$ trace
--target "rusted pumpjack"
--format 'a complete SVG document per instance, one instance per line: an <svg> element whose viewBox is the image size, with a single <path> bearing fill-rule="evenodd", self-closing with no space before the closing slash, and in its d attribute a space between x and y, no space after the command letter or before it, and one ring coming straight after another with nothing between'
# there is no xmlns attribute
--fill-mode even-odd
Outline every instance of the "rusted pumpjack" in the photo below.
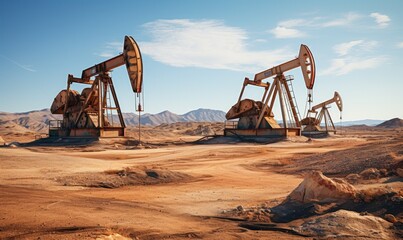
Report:
<svg viewBox="0 0 403 240"><path fill-rule="evenodd" d="M245 78L241 92L237 103L227 112L226 117L227 120L235 119L239 118L238 123L233 126L226 126L224 132L225 136L244 136L248 137L260 136L264 137L279 136L292 136L301 135L301 127L296 105L295 98L293 94L291 82L292 78L285 77L284 73L294 68L301 67L306 86L310 90L313 88L315 79L315 63L312 53L306 45L301 45L298 58L268 69L256 74L253 80L249 80L249 78ZM250 99L245 99L241 100L246 86L250 85L262 87L265 89L261 102ZM277 95L279 99L283 122L281 127L276 121L272 112ZM262 80L274 76L274 80L270 87L270 82L262 82Z"/></svg>
<svg viewBox="0 0 403 240"><path fill-rule="evenodd" d="M336 133L336 129L328 110L328 105L335 102L340 112L342 112L343 108L342 98L338 92L334 92L334 97L328 100L314 106L308 110L307 117L301 120L301 125L304 125L302 134L307 135L318 133L327 133L331 132ZM325 129L322 129L321 125L323 118L325 125ZM316 111L320 109L319 113ZM312 118L312 113L314 115Z"/></svg>
<svg viewBox="0 0 403 240"><path fill-rule="evenodd" d="M67 81L67 89L60 92L55 98L51 107L51 114L63 114L63 121L58 122L56 126L50 126L49 131L49 136L70 137L111 137L124 136L125 123L123 117L112 80L108 73L113 69L126 64L126 66L133 91L138 96L142 91L142 84L143 70L141 54L138 46L134 39L130 36L125 36L123 49L123 53L117 56L82 71L81 79L69 74ZM92 87L82 89L81 94L71 88L72 83L86 84ZM118 121L114 120L114 116L118 116ZM95 77L95 79L90 78Z"/></svg>

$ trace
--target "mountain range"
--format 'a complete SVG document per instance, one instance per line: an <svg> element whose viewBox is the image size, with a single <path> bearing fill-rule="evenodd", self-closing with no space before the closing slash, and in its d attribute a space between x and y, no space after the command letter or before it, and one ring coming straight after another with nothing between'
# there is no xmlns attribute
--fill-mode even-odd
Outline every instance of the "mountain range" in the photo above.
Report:
<svg viewBox="0 0 403 240"><path fill-rule="evenodd" d="M152 114L146 113L140 116L140 121L142 125L149 125L154 126L159 125L163 123L188 122L225 122L225 112L218 110L204 109L200 108L181 115L176 114L169 111L164 111L156 114ZM123 115L125 122L128 126L134 125L138 125L138 115L134 113L123 113Z"/></svg>
<svg viewBox="0 0 403 240"><path fill-rule="evenodd" d="M33 111L18 113L14 113L0 112L0 130L2 129L15 130L19 132L48 132L48 123L52 120L60 120L62 116L51 114L49 109L42 109ZM140 117L140 121L142 125L156 126L164 123L189 122L225 122L225 112L218 110L213 110L200 108L181 115L179 115L169 111L165 111L155 114L144 113ZM364 125L371 126L382 126L383 120L379 120L365 119L367 120L349 121L341 122L342 126ZM133 113L122 113L127 126L137 126L139 118L137 114ZM397 118L398 120L394 119L394 123L399 120L397 125L401 124L401 119ZM114 121L118 122L118 117L114 116ZM335 124L340 126L340 122L336 122Z"/></svg>
<svg viewBox="0 0 403 240"><path fill-rule="evenodd" d="M16 130L19 132L48 132L48 125L49 121L62 119L62 115L51 114L49 109L42 109L33 111L18 113L14 113L0 112L0 127L3 129ZM187 122L225 122L225 112L218 110L204 109L200 108L181 115L176 114L169 111L165 111L155 114L146 113L141 115L140 120L141 124L144 125L156 126L164 123ZM139 122L138 114L132 113L123 113L123 117L127 126L137 126ZM113 121L117 122L119 121L117 116L113 116Z"/></svg>

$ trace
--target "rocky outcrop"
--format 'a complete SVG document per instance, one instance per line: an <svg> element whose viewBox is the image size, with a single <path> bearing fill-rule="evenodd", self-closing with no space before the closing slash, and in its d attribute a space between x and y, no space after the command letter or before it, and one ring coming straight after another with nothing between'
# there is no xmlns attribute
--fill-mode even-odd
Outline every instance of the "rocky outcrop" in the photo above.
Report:
<svg viewBox="0 0 403 240"><path fill-rule="evenodd" d="M339 179L331 179L325 176L319 171L314 171L305 178L296 189L294 189L288 197L288 200L301 202L304 203L315 201L326 202L337 202L355 198L357 194L357 190L350 184L343 180Z"/></svg>
<svg viewBox="0 0 403 240"><path fill-rule="evenodd" d="M395 239L395 236L391 233L389 229L392 225L392 224L379 217L368 215L362 215L356 212L343 210L338 211L319 216L316 216L306 219L297 230L298 232L307 236L311 236L329 239L329 238L352 239Z"/></svg>

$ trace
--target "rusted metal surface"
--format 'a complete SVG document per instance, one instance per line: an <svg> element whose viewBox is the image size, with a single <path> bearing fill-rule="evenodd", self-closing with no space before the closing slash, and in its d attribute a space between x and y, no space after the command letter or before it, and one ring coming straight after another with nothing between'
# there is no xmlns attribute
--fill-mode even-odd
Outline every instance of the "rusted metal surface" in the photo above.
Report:
<svg viewBox="0 0 403 240"><path fill-rule="evenodd" d="M134 39L130 36L125 36L123 56L125 56L124 57L127 70L130 80L133 91L133 92L138 93L142 92L143 69L143 66L141 54L140 50L137 44Z"/></svg>
<svg viewBox="0 0 403 240"><path fill-rule="evenodd" d="M288 134L292 135L296 132L286 130L301 127L294 94L292 90L291 79L285 77L284 73L294 68L301 67L302 73L307 89L312 89L314 85L316 72L314 59L310 50L307 46L302 44L297 58L255 74L253 81L245 78L237 103L233 105L226 115L227 120L235 119L239 118L237 129L240 130L239 134L248 134L248 130L254 129L255 131L270 135L275 134ZM250 99L242 99L245 87L249 85L266 88L260 102ZM272 111L276 100L278 98L281 111L282 122L283 128L275 121ZM274 78L272 83L262 81L273 76ZM278 129L283 129L284 127L284 131Z"/></svg>
<svg viewBox="0 0 403 240"><path fill-rule="evenodd" d="M336 133L336 129L330 114L328 110L328 105L335 103L341 113L343 109L343 104L341 96L336 90L332 99L330 99L316 105L309 109L307 117L301 120L301 124L304 126L303 133L312 132L332 132ZM324 124L325 129L321 128L321 124L324 119ZM319 113L316 111L320 109ZM314 115L313 117L310 115Z"/></svg>
<svg viewBox="0 0 403 240"><path fill-rule="evenodd" d="M77 105L80 101L80 95L77 91L73 90L68 91L71 93L67 94L67 91L68 90L61 90L58 95L55 97L50 109L51 113L54 114L63 114L64 108L66 103L69 105ZM68 99L67 101L67 96L68 94Z"/></svg>
<svg viewBox="0 0 403 240"><path fill-rule="evenodd" d="M231 108L227 113L225 118L229 120L247 116L251 116L259 114L263 107L263 103L260 101L255 101L251 99L243 99L238 103L231 107ZM269 116L274 116L272 112ZM268 112L264 113L267 114L267 113Z"/></svg>
<svg viewBox="0 0 403 240"><path fill-rule="evenodd" d="M254 78L254 82L260 82L264 79L281 74L295 68L300 67L302 71L307 89L312 89L315 81L316 71L315 62L312 53L308 47L308 46L301 44L298 58L279 65L269 69L263 71L256 74Z"/></svg>
<svg viewBox="0 0 403 240"><path fill-rule="evenodd" d="M57 95L52 104L51 111L54 114L63 114L63 122L59 130L52 129L52 136L57 133L61 136L104 137L124 136L124 132L125 124L113 83L108 73L113 69L126 64L129 79L133 90L137 94L142 92L142 84L143 70L141 54L138 45L131 36L125 36L122 54L83 70L81 78L77 78L69 74L67 82L67 90L63 90ZM90 87L84 88L81 93L71 89L72 83L85 84L90 85ZM114 121L114 116L117 116L118 121Z"/></svg>

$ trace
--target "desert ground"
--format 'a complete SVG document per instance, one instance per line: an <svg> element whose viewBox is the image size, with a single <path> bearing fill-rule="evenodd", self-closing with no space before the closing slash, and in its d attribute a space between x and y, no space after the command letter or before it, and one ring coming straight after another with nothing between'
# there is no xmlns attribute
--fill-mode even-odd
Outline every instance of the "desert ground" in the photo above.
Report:
<svg viewBox="0 0 403 240"><path fill-rule="evenodd" d="M8 146L0 147L0 239L399 239L403 237L402 229L403 189L403 128L378 128L356 127L345 128L337 134L322 138L297 137L275 141L246 142L222 137L208 138L198 141L202 136L219 133L219 126L212 124L206 126L195 123L179 123L144 128L142 134L142 146L137 146L137 129L128 129L128 138L114 138L95 141L67 142L61 140L52 144L40 140L35 143L28 143L35 140L35 134L22 134L2 133L2 137ZM302 188L303 196L299 197Z"/></svg>

